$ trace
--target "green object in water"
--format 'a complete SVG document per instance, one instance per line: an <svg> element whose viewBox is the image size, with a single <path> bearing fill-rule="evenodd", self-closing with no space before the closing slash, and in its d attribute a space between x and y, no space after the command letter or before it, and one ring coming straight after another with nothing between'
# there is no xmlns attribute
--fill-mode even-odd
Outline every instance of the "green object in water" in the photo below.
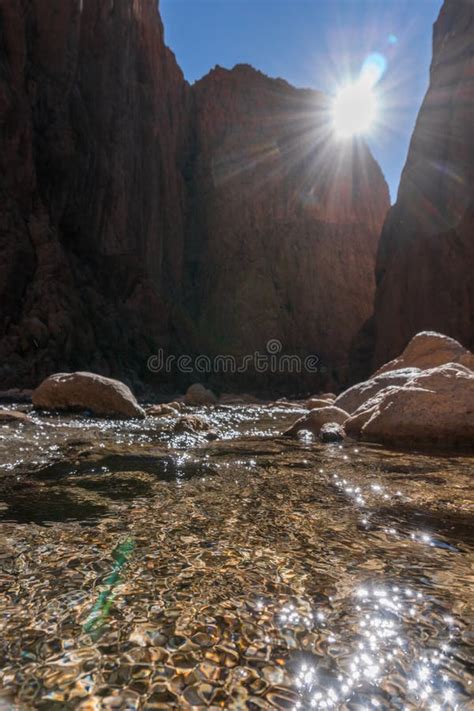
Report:
<svg viewBox="0 0 474 711"><path fill-rule="evenodd" d="M86 633L99 632L108 616L115 599L114 589L121 579L121 571L129 560L133 552L135 545L134 540L128 537L125 541L117 545L112 552L112 556L114 562L111 574L107 577L104 583L106 587L100 594L97 601L83 626Z"/></svg>

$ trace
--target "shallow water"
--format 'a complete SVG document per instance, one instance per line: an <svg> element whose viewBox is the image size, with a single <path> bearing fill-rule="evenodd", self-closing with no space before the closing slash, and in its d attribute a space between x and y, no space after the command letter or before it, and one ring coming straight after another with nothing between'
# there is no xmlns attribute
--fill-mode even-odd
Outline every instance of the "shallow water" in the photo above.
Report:
<svg viewBox="0 0 474 711"><path fill-rule="evenodd" d="M192 708L259 709L472 709L473 528L471 482L473 458L403 453L349 443L342 446L290 440L277 436L299 413L282 408L229 407L201 412L221 434L212 444L199 436L171 434L172 418L135 423L103 422L86 418L36 418L36 426L0 426L0 587L0 684L0 709L148 709Z"/></svg>

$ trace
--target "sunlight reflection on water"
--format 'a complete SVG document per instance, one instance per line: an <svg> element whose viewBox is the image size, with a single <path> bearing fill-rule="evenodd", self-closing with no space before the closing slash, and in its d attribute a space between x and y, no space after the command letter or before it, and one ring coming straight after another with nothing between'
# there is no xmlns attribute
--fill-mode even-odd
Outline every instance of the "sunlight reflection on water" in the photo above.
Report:
<svg viewBox="0 0 474 711"><path fill-rule="evenodd" d="M329 445L276 437L297 414L255 407L230 409L227 423L222 411L201 410L215 428L226 428L226 438L210 443L191 437L185 445L151 419L128 428L125 423L102 424L78 418L43 422L41 433L16 430L14 437L0 439L0 457L18 473L26 466L55 467L52 477L4 492L0 542L1 682L10 696L7 708L72 709L240 708L323 709L468 709L471 691L469 626L472 612L472 519L467 515L472 460L397 453L353 444ZM92 611L99 610L100 634L93 636L87 626ZM120 543L133 540L133 555L121 555Z"/></svg>

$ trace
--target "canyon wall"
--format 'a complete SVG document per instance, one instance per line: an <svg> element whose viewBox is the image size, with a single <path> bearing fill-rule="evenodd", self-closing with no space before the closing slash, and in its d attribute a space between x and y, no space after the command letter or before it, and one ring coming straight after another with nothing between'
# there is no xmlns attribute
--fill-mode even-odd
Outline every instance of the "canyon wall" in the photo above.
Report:
<svg viewBox="0 0 474 711"><path fill-rule="evenodd" d="M362 141L337 142L330 136L327 100L316 92L294 89L284 81L271 79L243 64L230 71L217 68L190 88L165 43L156 0L0 0L0 387L33 385L53 371L83 369L133 380L145 377L147 358L160 346L170 353L245 354L264 350L268 339L279 339L285 353L320 354L330 382L344 380L349 343L370 313L374 290L373 274L378 234L388 206L388 191L380 170Z"/></svg>
<svg viewBox="0 0 474 711"><path fill-rule="evenodd" d="M388 189L382 174L364 142L357 140L338 140L333 136L328 99L318 92L293 88L283 80L271 79L247 65L239 65L230 71L217 67L193 86L195 137L192 191L192 228L186 256L190 275L190 303L201 352L243 355L257 350L266 354L266 342L274 338L282 343L282 353L320 355L329 383L345 380L349 344L371 311L374 291L373 268L380 230L389 205ZM307 375L303 372L292 379L302 384ZM287 372L280 377L282 383L293 378Z"/></svg>
<svg viewBox="0 0 474 711"><path fill-rule="evenodd" d="M131 378L146 361L146 353L169 340L167 298L179 289L182 269L185 189L180 169L185 157L189 90L171 52L164 45L162 26L154 0L0 0L0 386L33 384L52 371L81 368Z"/></svg>
<svg viewBox="0 0 474 711"><path fill-rule="evenodd" d="M433 329L454 337L472 349L474 345L474 3L470 0L445 0L433 32L433 56L428 90L419 113L402 176L396 204L390 210L382 232L376 270L377 286L372 336L375 341L375 367L398 355L412 336L420 330Z"/></svg>

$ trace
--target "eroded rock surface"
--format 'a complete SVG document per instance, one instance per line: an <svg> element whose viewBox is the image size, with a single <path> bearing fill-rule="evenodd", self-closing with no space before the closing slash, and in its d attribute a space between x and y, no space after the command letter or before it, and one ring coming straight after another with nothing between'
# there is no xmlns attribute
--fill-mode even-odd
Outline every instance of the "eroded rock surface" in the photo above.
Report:
<svg viewBox="0 0 474 711"><path fill-rule="evenodd" d="M242 357L257 350L265 354L317 354L326 368L327 383L344 378L350 341L371 311L374 291L373 268L380 229L388 207L388 191L382 174L363 141L336 142L332 135L327 99L316 91L295 89L283 80L271 79L247 65L237 65L231 72L218 66L193 86L196 137L192 189L192 221L187 262L194 277L190 287L190 308L196 324L196 335L201 351L213 354L228 353ZM301 372L250 372L239 378L246 380L291 382L316 381L304 368Z"/></svg>
<svg viewBox="0 0 474 711"><path fill-rule="evenodd" d="M413 337L399 357L385 364L378 369L375 376L397 370L411 368L427 369L448 363L459 363L474 371L474 355L454 339L436 332L423 331Z"/></svg>
<svg viewBox="0 0 474 711"><path fill-rule="evenodd" d="M182 271L184 183L181 171L187 134L188 88L171 52L165 47L161 21L154 0L112 3L108 0L0 0L0 383L5 387L35 385L52 372L85 368L107 375L134 375L144 372L148 353L169 341L167 295L178 289Z"/></svg>
<svg viewBox="0 0 474 711"><path fill-rule="evenodd" d="M433 445L441 447L474 446L474 372L458 363L448 363L422 372L407 381L404 385L387 387L365 401L345 423L345 428L349 435L357 435L368 441L376 441L398 445Z"/></svg>
<svg viewBox="0 0 474 711"><path fill-rule="evenodd" d="M433 32L433 56L428 90L419 113L402 176L396 203L389 212L382 233L377 262L377 287L374 318L375 366L386 362L401 352L411 337L421 329L431 329L445 333L472 349L474 345L474 241L472 237L474 225L474 5L471 0L445 0Z"/></svg>

